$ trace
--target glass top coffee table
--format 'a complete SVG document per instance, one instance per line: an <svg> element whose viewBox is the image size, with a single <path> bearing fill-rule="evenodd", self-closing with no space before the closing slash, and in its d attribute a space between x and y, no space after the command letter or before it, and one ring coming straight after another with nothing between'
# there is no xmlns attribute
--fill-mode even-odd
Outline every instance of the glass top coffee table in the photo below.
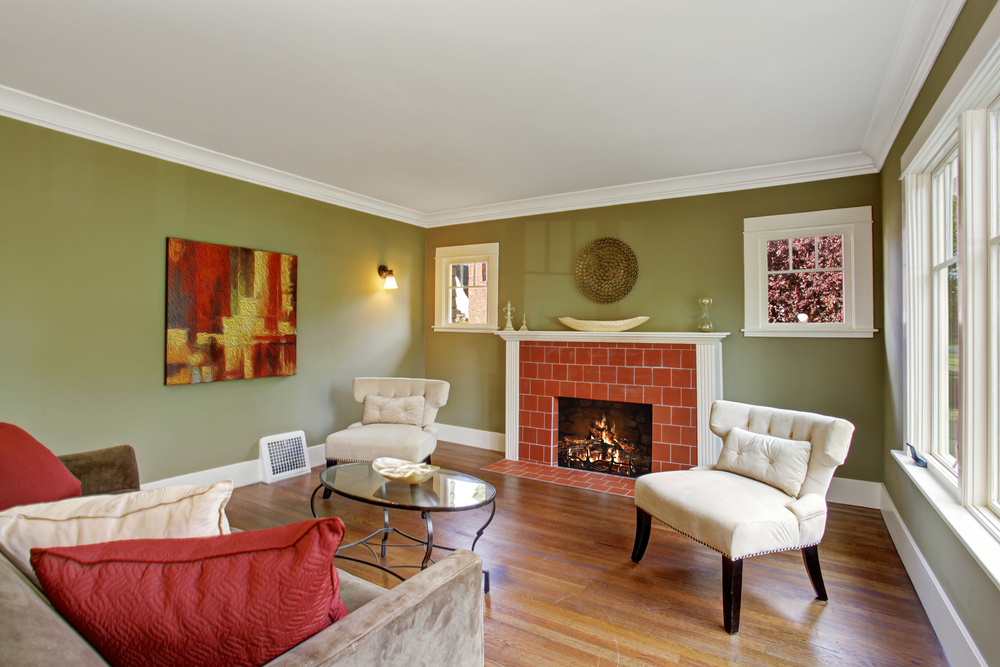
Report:
<svg viewBox="0 0 1000 667"><path fill-rule="evenodd" d="M432 561L432 553L435 548L450 551L455 549L434 544L432 513L465 511L491 505L491 515L477 532L470 549L474 551L476 544L495 516L496 506L495 501L496 491L493 486L475 477L454 471L441 469L430 480L413 485L392 481L382 476L373 469L371 463L362 462L337 465L328 468L320 474L320 484L312 494L310 501L313 516L316 517L315 500L317 492L325 488L343 497L383 508L384 527L362 539L342 546L338 550L338 557L374 566L402 579L393 569L418 566L387 566L383 564L389 547L410 547L423 545L426 551L419 569L425 569ZM419 511L426 526L426 540L411 536L389 525L389 509ZM341 551L360 545L367 547L377 559L375 563L340 555ZM388 544L387 539L394 532L414 544ZM489 593L489 572L485 570L484 592ZM372 545L381 547L380 554L373 549ZM371 540L381 535L380 544Z"/></svg>

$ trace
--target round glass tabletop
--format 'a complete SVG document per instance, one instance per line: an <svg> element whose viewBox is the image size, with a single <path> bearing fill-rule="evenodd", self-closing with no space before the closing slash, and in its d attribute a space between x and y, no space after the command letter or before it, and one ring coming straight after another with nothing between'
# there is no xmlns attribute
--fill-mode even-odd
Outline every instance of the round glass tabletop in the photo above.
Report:
<svg viewBox="0 0 1000 667"><path fill-rule="evenodd" d="M373 505L405 509L436 512L459 511L473 509L486 505L494 499L496 492L493 486L473 476L441 468L430 480L413 485L392 481L374 471L370 463L361 462L337 465L326 469L320 474L320 483L339 495Z"/></svg>

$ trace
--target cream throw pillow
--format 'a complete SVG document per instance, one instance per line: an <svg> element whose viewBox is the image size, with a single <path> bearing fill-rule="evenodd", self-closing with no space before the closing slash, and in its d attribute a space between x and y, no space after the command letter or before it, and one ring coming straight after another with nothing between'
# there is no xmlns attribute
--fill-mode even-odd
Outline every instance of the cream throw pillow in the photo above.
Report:
<svg viewBox="0 0 1000 667"><path fill-rule="evenodd" d="M30 564L30 549L57 546L72 546L127 539L204 537L231 533L224 509L232 494L233 482L228 480L209 486L177 486L113 495L84 496L59 501L14 507L0 512L0 551L38 587L38 583Z"/></svg>
<svg viewBox="0 0 1000 667"><path fill-rule="evenodd" d="M425 400L423 396L396 397L392 398L373 395L366 395L362 423L366 425L375 423L402 424L422 426Z"/></svg>
<svg viewBox="0 0 1000 667"><path fill-rule="evenodd" d="M807 472L811 448L811 442L785 439L763 434L753 433L734 426L727 436L716 469L726 471L756 480L779 489L791 496L797 497Z"/></svg>

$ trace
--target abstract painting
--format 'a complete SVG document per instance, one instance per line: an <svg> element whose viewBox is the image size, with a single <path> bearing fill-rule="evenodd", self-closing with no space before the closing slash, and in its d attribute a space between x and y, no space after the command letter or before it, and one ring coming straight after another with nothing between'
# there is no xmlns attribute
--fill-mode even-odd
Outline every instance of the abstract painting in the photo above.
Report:
<svg viewBox="0 0 1000 667"><path fill-rule="evenodd" d="M172 238L167 238L167 311L165 383L171 385L276 376L289 376L296 374L296 310L297 256Z"/></svg>

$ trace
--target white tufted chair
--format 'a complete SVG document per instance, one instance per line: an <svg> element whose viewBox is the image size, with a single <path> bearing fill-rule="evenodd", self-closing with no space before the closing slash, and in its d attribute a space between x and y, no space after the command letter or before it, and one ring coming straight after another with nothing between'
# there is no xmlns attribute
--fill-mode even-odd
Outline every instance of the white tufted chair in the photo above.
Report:
<svg viewBox="0 0 1000 667"><path fill-rule="evenodd" d="M732 635L739 631L743 558L786 550L800 549L818 600L828 599L819 564L818 545L824 535L827 514L826 495L835 469L846 460L854 428L850 421L814 414L717 400L712 407L710 427L726 444L720 461L734 461L735 445L750 437L759 443L757 476L767 479L767 483L708 465L687 470L647 474L636 480L635 493L637 524L632 561L639 562L648 546L653 516L675 530L722 554L724 628ZM770 478L777 449L790 441L800 441L802 482L795 496L770 484L782 481Z"/></svg>
<svg viewBox="0 0 1000 667"><path fill-rule="evenodd" d="M447 381L427 379L362 377L353 380L353 396L356 401L365 405L362 421L351 424L348 428L327 436L325 451L327 468L341 461L371 461L380 457L390 457L418 462L425 461L429 463L437 442L437 430L434 423L438 410L447 403L450 387ZM330 491L324 489L324 498L329 498Z"/></svg>

